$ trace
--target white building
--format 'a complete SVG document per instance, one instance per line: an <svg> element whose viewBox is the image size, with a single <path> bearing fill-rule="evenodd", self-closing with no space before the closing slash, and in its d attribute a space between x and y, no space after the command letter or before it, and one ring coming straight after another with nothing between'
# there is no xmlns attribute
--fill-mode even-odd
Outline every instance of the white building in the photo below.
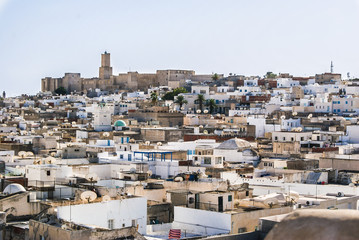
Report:
<svg viewBox="0 0 359 240"><path fill-rule="evenodd" d="M201 94L205 96L205 97L209 95L209 86L197 85L195 85L191 87L191 93L194 94Z"/></svg>
<svg viewBox="0 0 359 240"><path fill-rule="evenodd" d="M332 106L333 112L334 114L343 115L344 113L353 112L359 112L359 98L354 98L350 95L348 96L333 96L332 99Z"/></svg>
<svg viewBox="0 0 359 240"><path fill-rule="evenodd" d="M359 143L359 125L350 125L346 127L347 137L348 135L348 141L351 143Z"/></svg>
<svg viewBox="0 0 359 240"><path fill-rule="evenodd" d="M251 146L249 142L241 139L235 138L222 142L218 147L214 148L213 153L213 155L218 156L224 156L223 160L228 162L247 163L253 164L256 165L257 163L258 158L257 154L253 151L251 150Z"/></svg>
<svg viewBox="0 0 359 240"><path fill-rule="evenodd" d="M43 165L28 165L27 164L25 173L27 178L29 182L32 181L33 181L54 182L56 177L56 173L59 168L58 166L50 164L47 164Z"/></svg>
<svg viewBox="0 0 359 240"><path fill-rule="evenodd" d="M290 78L278 78L276 79L277 83L277 87L280 88L287 88L291 87L298 86L300 85L299 81L296 81Z"/></svg>
<svg viewBox="0 0 359 240"><path fill-rule="evenodd" d="M111 115L112 115L114 111L113 106L112 107L104 104L101 104L95 107L94 108L94 130L97 131L110 131L112 130L111 121Z"/></svg>
<svg viewBox="0 0 359 240"><path fill-rule="evenodd" d="M129 227L137 227L139 233L146 234L147 214L147 199L143 197L135 197L131 198L127 198L119 200L103 201L102 202L90 203L76 205L62 206L57 207L57 218L78 224L89 225L110 229L119 229Z"/></svg>
<svg viewBox="0 0 359 240"><path fill-rule="evenodd" d="M284 131L282 130L286 131L290 131L294 128L302 127L301 126L301 119L299 118L295 119L289 118L291 119L281 119L281 130Z"/></svg>

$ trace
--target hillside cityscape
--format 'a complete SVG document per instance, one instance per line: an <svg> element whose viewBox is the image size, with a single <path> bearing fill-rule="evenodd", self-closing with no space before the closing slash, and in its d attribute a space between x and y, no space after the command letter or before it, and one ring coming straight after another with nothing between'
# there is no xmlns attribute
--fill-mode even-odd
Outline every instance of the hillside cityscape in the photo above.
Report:
<svg viewBox="0 0 359 240"><path fill-rule="evenodd" d="M170 239L195 240L359 240L359 0L270 0L155 0L107 0L99 1L79 0L43 1L0 0L0 240L155 240Z"/></svg>
<svg viewBox="0 0 359 240"><path fill-rule="evenodd" d="M243 239L303 239L307 234L301 228L317 227L325 223L330 225L338 218L342 220L333 227L343 236L330 238L325 228L311 233L309 239L352 239L354 230L343 232L342 224L353 224L358 221L359 179L359 127L358 123L359 103L359 79L346 78L334 72L333 63L328 64L329 71L308 77L293 76L289 73L268 72L263 76L248 76L214 73L197 75L194 70L158 70L154 73L129 72L113 76L109 52L103 52L98 77L82 78L80 73L65 73L63 77L44 77L41 81L41 90L38 94L7 97L5 91L1 100L1 141L0 145L1 181L0 213L2 228L2 239ZM286 238L291 225L300 225L300 229L292 230L293 238Z"/></svg>

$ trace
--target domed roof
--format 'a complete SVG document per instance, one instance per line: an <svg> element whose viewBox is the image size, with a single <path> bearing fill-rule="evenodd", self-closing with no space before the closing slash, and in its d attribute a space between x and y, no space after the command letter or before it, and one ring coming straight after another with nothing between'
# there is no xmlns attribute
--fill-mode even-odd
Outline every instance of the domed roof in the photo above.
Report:
<svg viewBox="0 0 359 240"><path fill-rule="evenodd" d="M242 150L248 148L252 147L251 146L249 142L245 140L236 138L232 138L234 139L230 139L226 141L225 141L218 146L217 149L230 149L237 150L241 149Z"/></svg>
<svg viewBox="0 0 359 240"><path fill-rule="evenodd" d="M125 122L121 120L117 120L114 125L116 127L122 127L126 126L126 123Z"/></svg>
<svg viewBox="0 0 359 240"><path fill-rule="evenodd" d="M11 194L19 192L26 192L25 188L21 185L16 183L12 183L14 184L10 184L4 189L3 193L7 194Z"/></svg>

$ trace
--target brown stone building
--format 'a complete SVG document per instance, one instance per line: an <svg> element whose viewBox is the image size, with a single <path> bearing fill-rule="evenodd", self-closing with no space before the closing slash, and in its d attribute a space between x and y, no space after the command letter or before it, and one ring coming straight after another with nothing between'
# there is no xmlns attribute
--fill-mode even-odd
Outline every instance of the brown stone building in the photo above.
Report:
<svg viewBox="0 0 359 240"><path fill-rule="evenodd" d="M84 92L98 88L102 90L105 90L113 92L124 89L136 91L138 90L147 91L147 89L154 86L167 85L171 85L174 87L179 87L187 79L199 79L210 80L212 75L195 75L194 70L157 70L156 73L147 73L143 74L135 72L122 73L118 75L113 75L110 59L110 53L105 52L101 56L101 65L99 68L99 77L91 78L82 78L80 73L65 73L65 77L58 78L46 77L41 80L41 89L43 92L48 91L54 92L58 87L64 87L69 92Z"/></svg>

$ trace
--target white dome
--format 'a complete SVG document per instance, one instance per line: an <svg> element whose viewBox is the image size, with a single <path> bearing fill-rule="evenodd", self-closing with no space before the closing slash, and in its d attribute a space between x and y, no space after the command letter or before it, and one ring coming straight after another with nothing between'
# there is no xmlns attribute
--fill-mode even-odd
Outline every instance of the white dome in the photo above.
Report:
<svg viewBox="0 0 359 240"><path fill-rule="evenodd" d="M251 148L251 146L249 142L245 140L237 138L232 138L234 139L230 139L226 141L225 141L218 146L217 149L229 149L242 150L247 148Z"/></svg>
<svg viewBox="0 0 359 240"><path fill-rule="evenodd" d="M26 192L25 188L21 185L16 183L12 183L14 184L10 184L4 189L3 193L7 194L11 194L19 192Z"/></svg>

